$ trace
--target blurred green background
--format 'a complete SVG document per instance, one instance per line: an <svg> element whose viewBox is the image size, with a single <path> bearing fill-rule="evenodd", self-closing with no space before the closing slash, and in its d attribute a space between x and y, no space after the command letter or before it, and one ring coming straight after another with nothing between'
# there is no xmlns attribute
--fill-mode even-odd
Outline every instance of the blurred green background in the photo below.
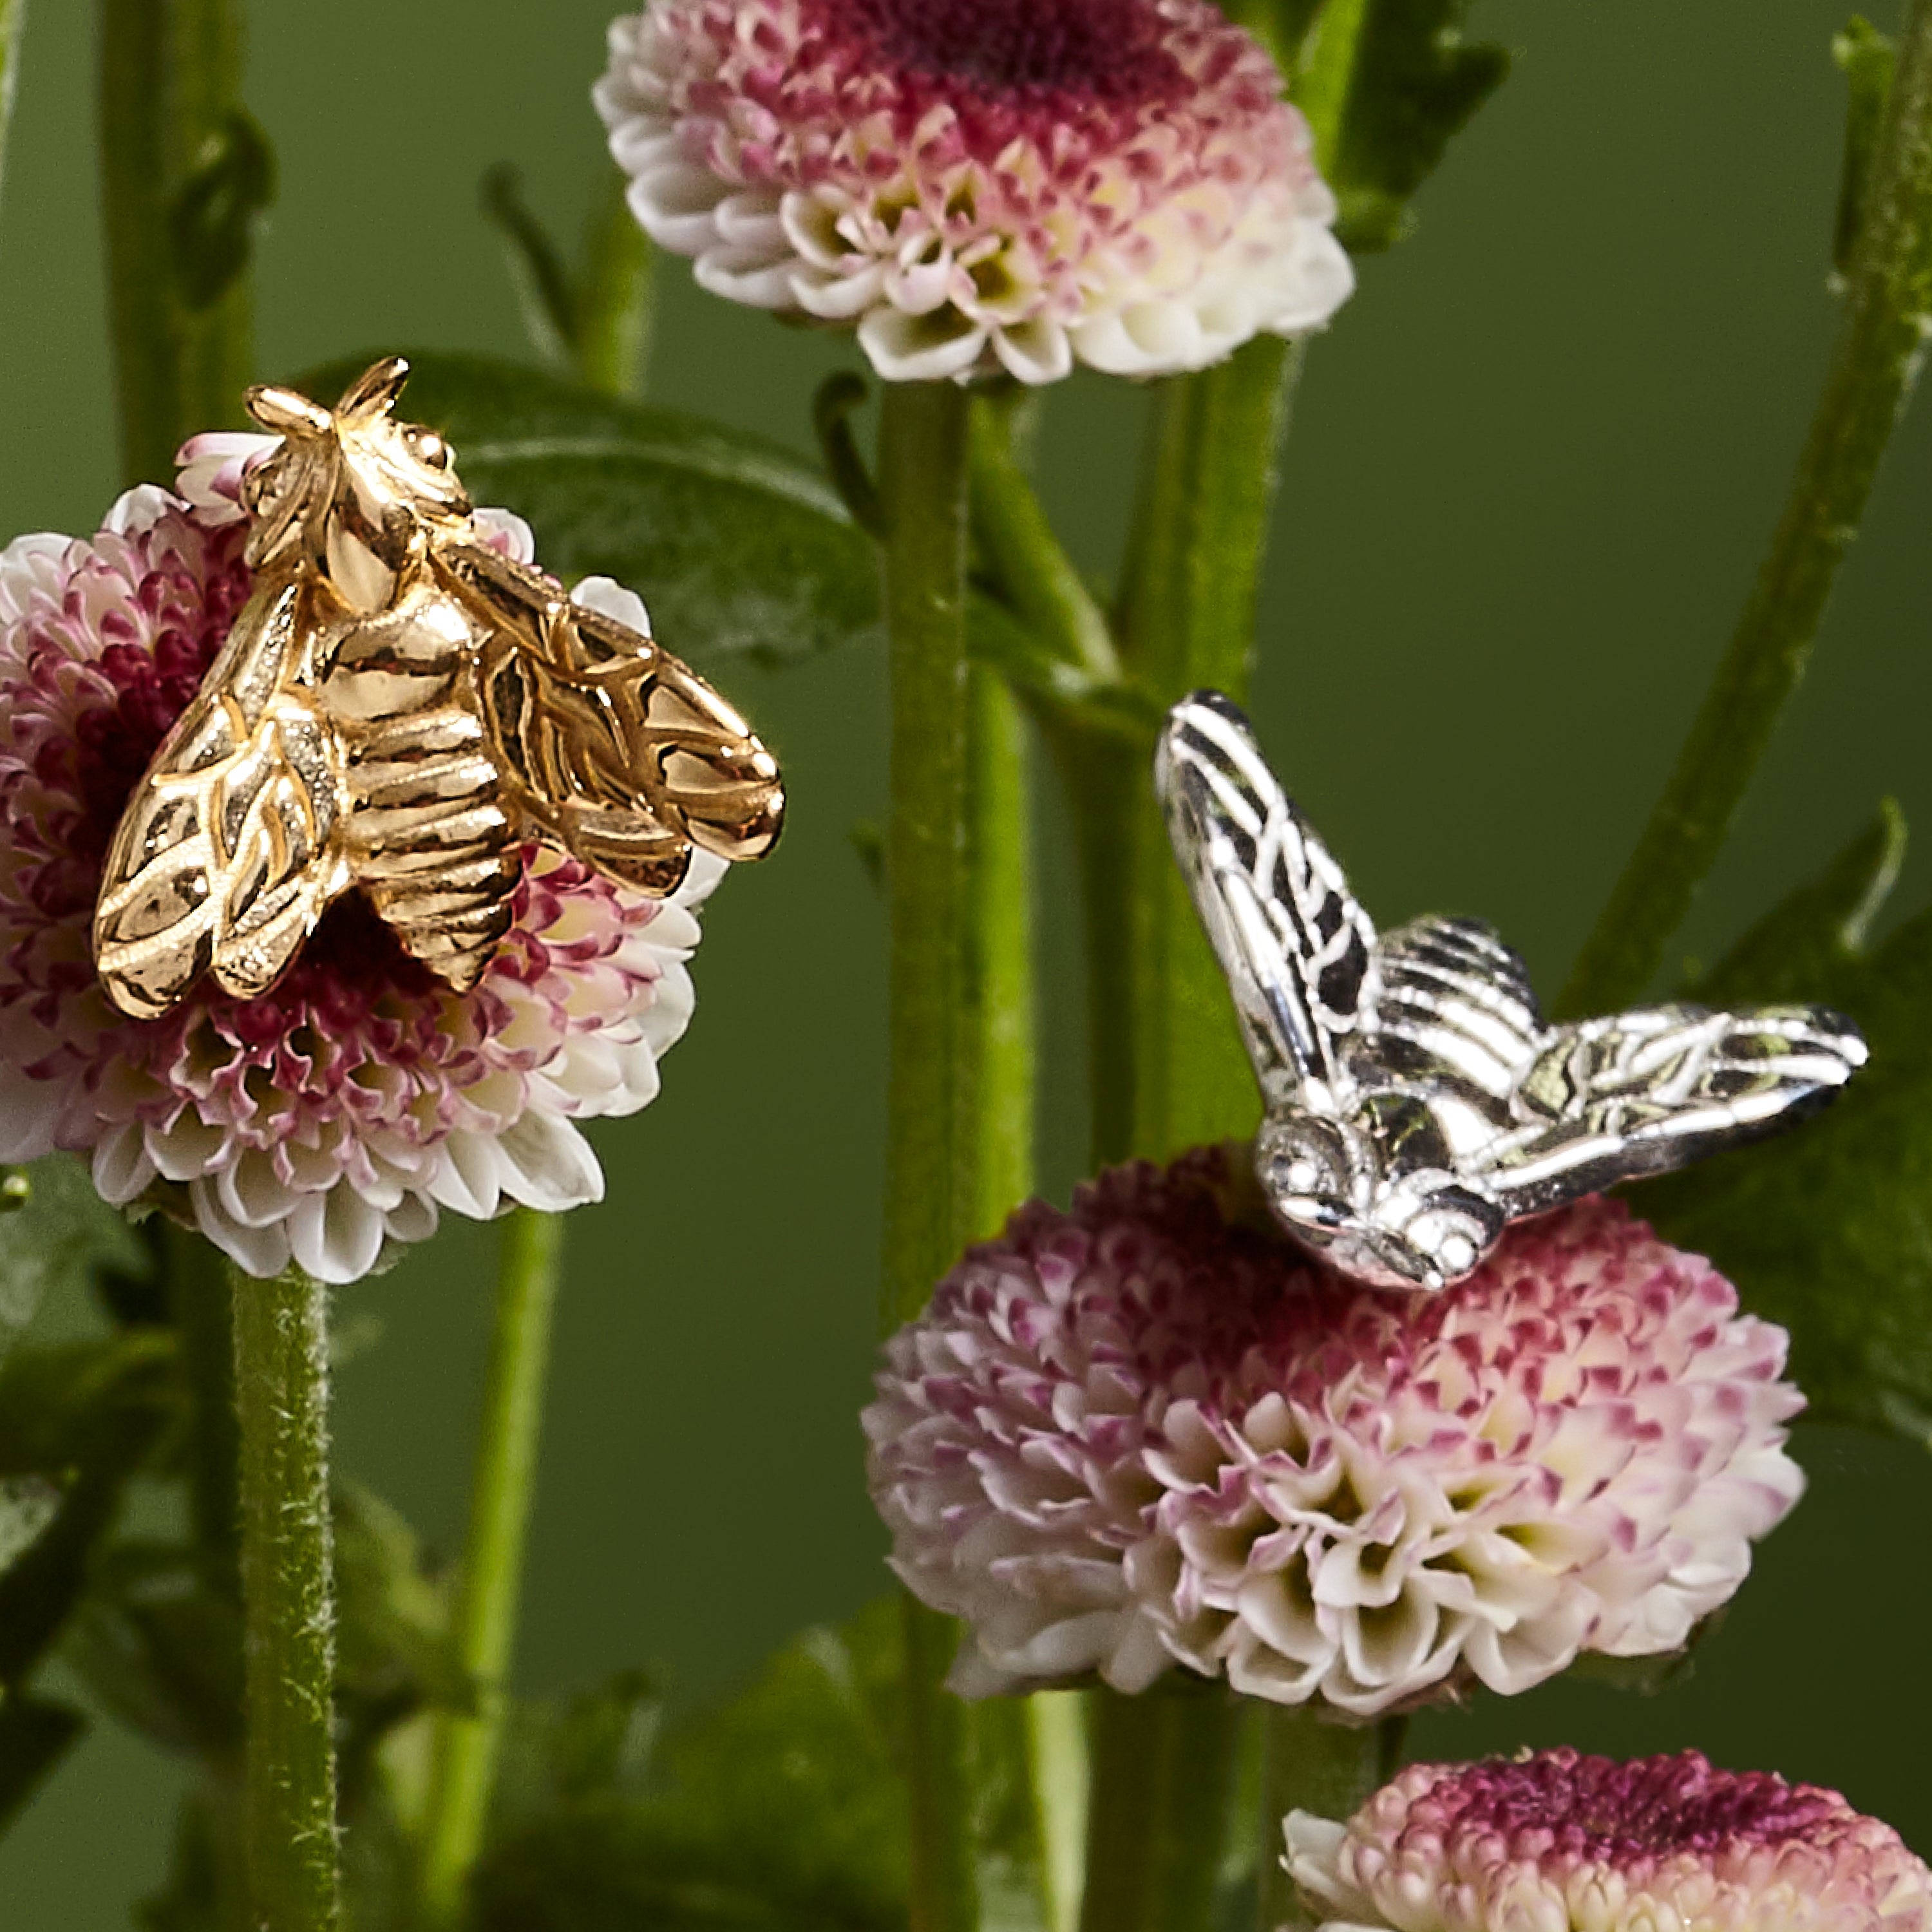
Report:
<svg viewBox="0 0 1932 1932"><path fill-rule="evenodd" d="M1823 274L1838 172L1842 86L1828 56L1841 0L1478 0L1472 27L1518 50L1520 67L1424 196L1420 234L1364 271L1360 294L1308 358L1276 525L1255 709L1277 761L1384 922L1435 906L1496 918L1547 983L1558 976L1640 826L1744 592L1783 494L1834 325ZM732 670L730 686L786 759L794 815L781 856L719 893L697 968L700 1014L650 1112L600 1134L613 1198L574 1221L519 1673L540 1688L649 1662L681 1701L717 1691L800 1623L846 1613L884 1582L854 1422L869 1370L881 1141L883 926L848 832L884 802L880 656L868 644L784 674ZM262 373L280 375L353 350L422 344L521 353L518 317L475 191L489 163L518 161L541 210L572 232L602 165L588 103L608 0L256 7L248 97L280 150L282 192L260 259ZM1685 1682L1653 1698L1576 1684L1422 1722L1418 1748L1450 1754L1562 1740L1623 1753L1699 1744L1717 1759L1834 1784L1932 1852L1922 1737L1932 1707L1932 1460L1911 1446L1822 1430L1798 1436L1813 1491ZM1886 792L1932 827L1932 404L1900 435L1807 685L1685 943L1711 950L1846 841ZM93 170L90 10L35 0L0 231L0 529L91 529L116 488ZM460 1225L391 1276L342 1295L338 1454L446 1548L456 1539L485 1331L491 1236ZM170 1764L107 1732L88 1742L0 1850L0 1925L116 1928L162 1868L176 1781ZM806 445L810 387L847 350L700 296L680 264L664 271L652 398ZM1044 440L1047 492L1082 562L1112 568L1144 411L1138 393L1083 378L1054 395ZM1041 914L1049 967L1044 1179L1062 1196L1078 1172L1084 1114L1064 866L1051 853ZM1932 867L1912 860L1897 903L1923 901Z"/></svg>

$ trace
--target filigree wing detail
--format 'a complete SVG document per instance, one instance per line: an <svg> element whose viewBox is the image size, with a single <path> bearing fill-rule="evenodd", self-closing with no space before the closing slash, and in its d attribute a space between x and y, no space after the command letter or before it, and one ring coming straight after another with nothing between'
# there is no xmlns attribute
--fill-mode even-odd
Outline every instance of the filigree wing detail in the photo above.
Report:
<svg viewBox="0 0 1932 1932"><path fill-rule="evenodd" d="M1375 1010L1364 1022L1357 1067L1365 1086L1388 1076L1417 1082L1446 1084L1472 1100L1489 1102L1498 1120L1542 1049L1546 1032L1524 962L1486 922L1430 915L1382 935L1375 948Z"/></svg>
<svg viewBox="0 0 1932 1932"><path fill-rule="evenodd" d="M1155 779L1179 865L1228 982L1264 1096L1272 1108L1294 1104L1334 1114L1351 1105L1354 1090L1347 1049L1376 1005L1375 928L1350 892L1342 871L1310 829L1269 768L1244 714L1219 694L1199 691L1172 709L1156 754Z"/></svg>
<svg viewBox="0 0 1932 1932"><path fill-rule="evenodd" d="M1744 1144L1828 1103L1868 1057L1862 1036L1848 1018L1822 1006L1778 1006L1728 1012L1675 1004L1550 1029L1512 1096L1513 1127L1494 1144L1481 1166L1480 1183L1513 1217L1539 1212L1630 1178L1668 1171L1730 1146Z"/></svg>
<svg viewBox="0 0 1932 1932"><path fill-rule="evenodd" d="M229 994L248 999L269 991L348 879L339 836L344 812L338 746L304 678L299 587L284 580L262 590L240 614L195 698L167 735L124 812L107 855L94 926L94 952L101 980L114 1004L134 1018L155 1018L171 1009L206 971Z"/></svg>
<svg viewBox="0 0 1932 1932"><path fill-rule="evenodd" d="M777 838L784 805L776 763L739 715L702 680L646 636L603 614L570 602L555 580L478 544L443 545L436 561L455 590L490 621L478 673L485 726L509 790L532 821L568 850L624 883L659 896L674 890L686 872L693 844L733 860L760 856Z"/></svg>

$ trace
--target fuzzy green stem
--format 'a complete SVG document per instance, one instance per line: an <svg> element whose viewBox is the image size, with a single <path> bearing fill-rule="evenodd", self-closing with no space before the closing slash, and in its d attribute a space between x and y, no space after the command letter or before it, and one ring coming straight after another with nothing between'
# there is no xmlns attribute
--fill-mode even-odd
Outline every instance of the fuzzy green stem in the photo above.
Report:
<svg viewBox="0 0 1932 1932"><path fill-rule="evenodd" d="M1302 1810L1330 1820L1346 1820L1394 1773L1406 1720L1398 1718L1357 1729L1322 1723L1309 1708L1270 1706L1262 1711L1262 1788L1257 1850L1257 1932L1274 1932L1278 1927L1312 1927L1295 1888L1282 1866L1283 1821L1291 1810Z"/></svg>
<svg viewBox="0 0 1932 1932"><path fill-rule="evenodd" d="M883 398L878 472L884 532L884 597L889 641L891 734L886 877L890 926L888 1147L880 1318L886 1333L916 1313L977 1227L988 1200L975 1109L982 1091L978 1063L982 1010L976 982L973 766L965 617L968 406L964 393L952 384L894 384ZM965 1783L966 1740L962 1708L941 1687L956 1635L952 1623L908 1601L906 1606L908 1761L912 1806L912 1932L972 1932L978 1910Z"/></svg>
<svg viewBox="0 0 1932 1932"><path fill-rule="evenodd" d="M332 1706L334 1618L328 1469L327 1288L294 1269L272 1281L258 1281L232 1273L236 1395L239 1432L241 1563L244 1610L247 1733L243 1832L252 1926L261 1932L333 1932L338 1922L338 1840Z"/></svg>
<svg viewBox="0 0 1932 1932"><path fill-rule="evenodd" d="M1755 586L1660 798L1562 992L1558 1008L1564 1016L1616 1009L1644 992L1720 850L1778 719L1802 677L1845 553L1856 535L1883 453L1914 388L1932 321L1932 0L1912 0L1900 38L1896 74L1874 158L1865 220L1850 263L1841 330L1784 512Z"/></svg>
<svg viewBox="0 0 1932 1932"><path fill-rule="evenodd" d="M651 244L627 206L625 178L614 168L606 178L588 224L578 292L573 352L578 375L586 385L616 397L634 400L643 394L654 317L655 255Z"/></svg>
<svg viewBox="0 0 1932 1932"><path fill-rule="evenodd" d="M432 1928L459 1922L466 1883L483 1840L507 1702L507 1683L517 1630L524 1557L533 1496L555 1302L561 1277L562 1217L520 1208L504 1223L494 1321L465 1550L458 1587L454 1631L458 1659L476 1690L474 1714L442 1713L436 1724L421 1873L423 1918Z"/></svg>
<svg viewBox="0 0 1932 1932"><path fill-rule="evenodd" d="M890 821L886 860L890 939L887 1193L885 1215L884 1322L887 1331L916 1313L974 1232L983 1201L973 1120L976 1096L974 919L977 909L970 875L969 685L965 626L967 397L951 383L904 383L888 387L884 400L879 482L886 523L885 585L891 680Z"/></svg>
<svg viewBox="0 0 1932 1932"><path fill-rule="evenodd" d="M1132 1698L1107 1690L1092 1693L1093 1780L1081 1932L1208 1932L1216 1921L1217 1883L1227 1844L1235 1790L1239 1706L1221 1687L1160 1686Z"/></svg>
<svg viewBox="0 0 1932 1932"><path fill-rule="evenodd" d="M234 184L221 173L232 148L248 134L238 105L243 48L243 0L98 0L98 104L104 223L124 474L134 481L172 482L176 448L190 434L237 422L252 360L252 298L244 253L226 274L188 253L211 245L197 223Z"/></svg>

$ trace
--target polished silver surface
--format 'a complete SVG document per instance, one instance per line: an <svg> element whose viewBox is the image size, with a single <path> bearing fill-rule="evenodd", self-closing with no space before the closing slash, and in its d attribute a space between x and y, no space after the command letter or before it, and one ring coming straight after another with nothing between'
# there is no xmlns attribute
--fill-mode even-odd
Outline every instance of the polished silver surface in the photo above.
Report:
<svg viewBox="0 0 1932 1932"><path fill-rule="evenodd" d="M1521 959L1482 922L1427 916L1381 937L1266 763L1243 713L1218 693L1201 692L1172 708L1156 755L1155 777L1178 857L1229 983L1267 1108L1256 1145L1256 1174L1276 1216L1292 1233L1347 1274L1372 1282L1435 1291L1469 1274L1510 1222L1636 1176L1663 1172L1773 1130L1828 1102L1866 1058L1865 1043L1850 1021L1822 1007L1777 1005L1727 1013L1676 1003L1559 1026L1544 1022Z"/></svg>

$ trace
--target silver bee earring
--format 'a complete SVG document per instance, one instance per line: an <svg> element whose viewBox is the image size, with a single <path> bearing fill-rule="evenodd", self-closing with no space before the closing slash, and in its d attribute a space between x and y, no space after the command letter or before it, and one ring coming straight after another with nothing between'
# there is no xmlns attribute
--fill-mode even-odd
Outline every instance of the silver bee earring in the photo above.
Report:
<svg viewBox="0 0 1932 1932"><path fill-rule="evenodd" d="M1256 1148L1256 1174L1276 1215L1288 1231L1345 1272L1372 1282L1435 1291L1478 1267L1509 1223L1634 1177L1664 1172L1774 1130L1829 1102L1868 1055L1852 1022L1821 1006L1766 1006L1731 1014L1676 1003L1558 1026L1544 1022L1520 958L1484 922L1424 916L1381 938L1267 764L1244 715L1220 694L1203 691L1171 711L1156 759L1156 780L1177 855L1230 986L1267 1108Z"/></svg>

